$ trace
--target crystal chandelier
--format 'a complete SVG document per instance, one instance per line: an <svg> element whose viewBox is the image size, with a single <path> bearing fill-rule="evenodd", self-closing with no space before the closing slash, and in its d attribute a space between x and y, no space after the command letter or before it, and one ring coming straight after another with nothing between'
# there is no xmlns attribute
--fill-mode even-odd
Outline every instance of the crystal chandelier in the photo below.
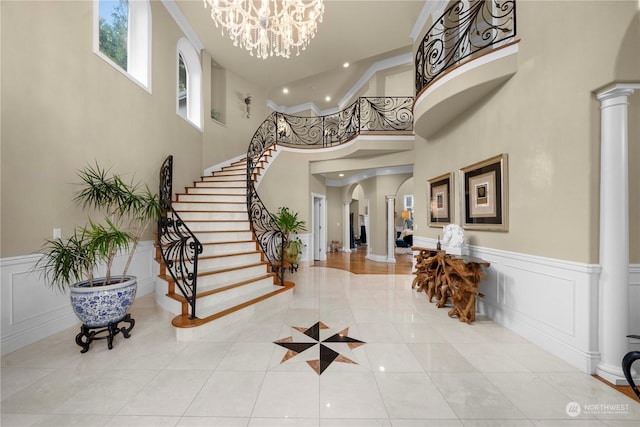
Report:
<svg viewBox="0 0 640 427"><path fill-rule="evenodd" d="M289 59L292 49L298 55L304 50L317 32L317 24L322 21L324 10L323 0L203 0L206 9L207 3L211 8L211 17L214 21L217 28L221 27L223 35L227 33L235 46L243 47L259 58L265 59L270 56L280 56Z"/></svg>

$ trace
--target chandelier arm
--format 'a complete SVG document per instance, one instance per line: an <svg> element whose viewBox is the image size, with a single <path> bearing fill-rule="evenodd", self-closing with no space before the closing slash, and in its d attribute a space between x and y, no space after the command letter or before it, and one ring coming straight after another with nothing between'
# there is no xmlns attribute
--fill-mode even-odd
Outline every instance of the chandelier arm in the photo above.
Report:
<svg viewBox="0 0 640 427"><path fill-rule="evenodd" d="M204 8L211 7L210 15L216 26L233 41L234 46L238 46L249 51L251 55L264 59L273 56L290 57L292 50L298 55L305 49L316 35L318 24L322 22L324 11L323 0L263 0L259 2L252 0L203 0Z"/></svg>

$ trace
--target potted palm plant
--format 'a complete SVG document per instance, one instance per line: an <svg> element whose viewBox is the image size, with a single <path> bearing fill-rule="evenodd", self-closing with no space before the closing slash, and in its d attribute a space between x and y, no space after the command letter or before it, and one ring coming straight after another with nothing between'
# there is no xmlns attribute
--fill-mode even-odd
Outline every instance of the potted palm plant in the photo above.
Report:
<svg viewBox="0 0 640 427"><path fill-rule="evenodd" d="M158 196L138 183L128 183L120 176L102 168L98 164L81 169L77 172L80 182L74 200L85 209L90 209L105 215L102 221L90 219L87 225L75 229L70 237L47 240L41 251L41 257L34 268L40 270L48 285L62 292L69 290L73 310L82 322L86 338L90 338L89 328L112 327L124 318L135 297L137 286L136 277L127 274L138 243L150 224L155 223L159 217L160 207ZM113 275L112 269L115 257L122 252L129 252L122 272ZM94 277L100 267L104 267L104 276ZM82 340L79 334L75 341L83 347ZM110 331L109 348L111 348L113 331ZM84 352L88 349L88 343L84 340Z"/></svg>
<svg viewBox="0 0 640 427"><path fill-rule="evenodd" d="M300 238L294 235L307 230L305 221L298 219L298 212L293 212L287 207L280 207L276 213L271 215L273 219L284 234L286 238L283 249L283 260L285 264L287 263L292 266L297 265L301 252L305 245Z"/></svg>

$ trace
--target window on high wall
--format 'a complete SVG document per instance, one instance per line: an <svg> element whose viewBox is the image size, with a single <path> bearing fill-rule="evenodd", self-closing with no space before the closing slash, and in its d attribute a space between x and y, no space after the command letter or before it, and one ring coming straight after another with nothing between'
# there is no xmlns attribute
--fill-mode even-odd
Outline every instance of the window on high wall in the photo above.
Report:
<svg viewBox="0 0 640 427"><path fill-rule="evenodd" d="M148 0L129 1L125 0L94 0L94 52L108 63L126 75L148 91L150 91L151 22L151 10Z"/></svg>
<svg viewBox="0 0 640 427"><path fill-rule="evenodd" d="M186 38L182 38L178 41L177 52L177 113L199 129L201 128L202 120L202 97L201 93L202 81L202 70L199 56L192 44Z"/></svg>
<svg viewBox="0 0 640 427"><path fill-rule="evenodd" d="M178 56L179 60L178 61L178 114L184 118L188 118L187 111L187 72L185 63L182 54L179 53Z"/></svg>

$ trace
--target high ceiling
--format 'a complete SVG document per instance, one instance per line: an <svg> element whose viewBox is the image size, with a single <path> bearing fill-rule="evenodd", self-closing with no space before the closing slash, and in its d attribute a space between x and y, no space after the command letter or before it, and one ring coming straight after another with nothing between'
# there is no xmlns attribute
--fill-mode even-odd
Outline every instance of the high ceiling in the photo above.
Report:
<svg viewBox="0 0 640 427"><path fill-rule="evenodd" d="M370 66L374 62L387 57L410 53L413 43L410 34L425 4L424 0L394 1L371 0L325 0L325 13L316 36L305 51L298 56L292 55L290 59L275 57L261 59L251 56L248 51L234 46L227 36L223 36L210 17L210 9L204 7L202 0L164 0L165 4L174 2L205 49L220 66L233 72L245 79L266 88L268 98L280 106L288 107L313 102L322 110L336 108L340 100ZM281 92L285 86L290 90L286 95ZM352 64L347 68L342 67L346 61ZM330 102L324 101L327 95L332 97Z"/></svg>

